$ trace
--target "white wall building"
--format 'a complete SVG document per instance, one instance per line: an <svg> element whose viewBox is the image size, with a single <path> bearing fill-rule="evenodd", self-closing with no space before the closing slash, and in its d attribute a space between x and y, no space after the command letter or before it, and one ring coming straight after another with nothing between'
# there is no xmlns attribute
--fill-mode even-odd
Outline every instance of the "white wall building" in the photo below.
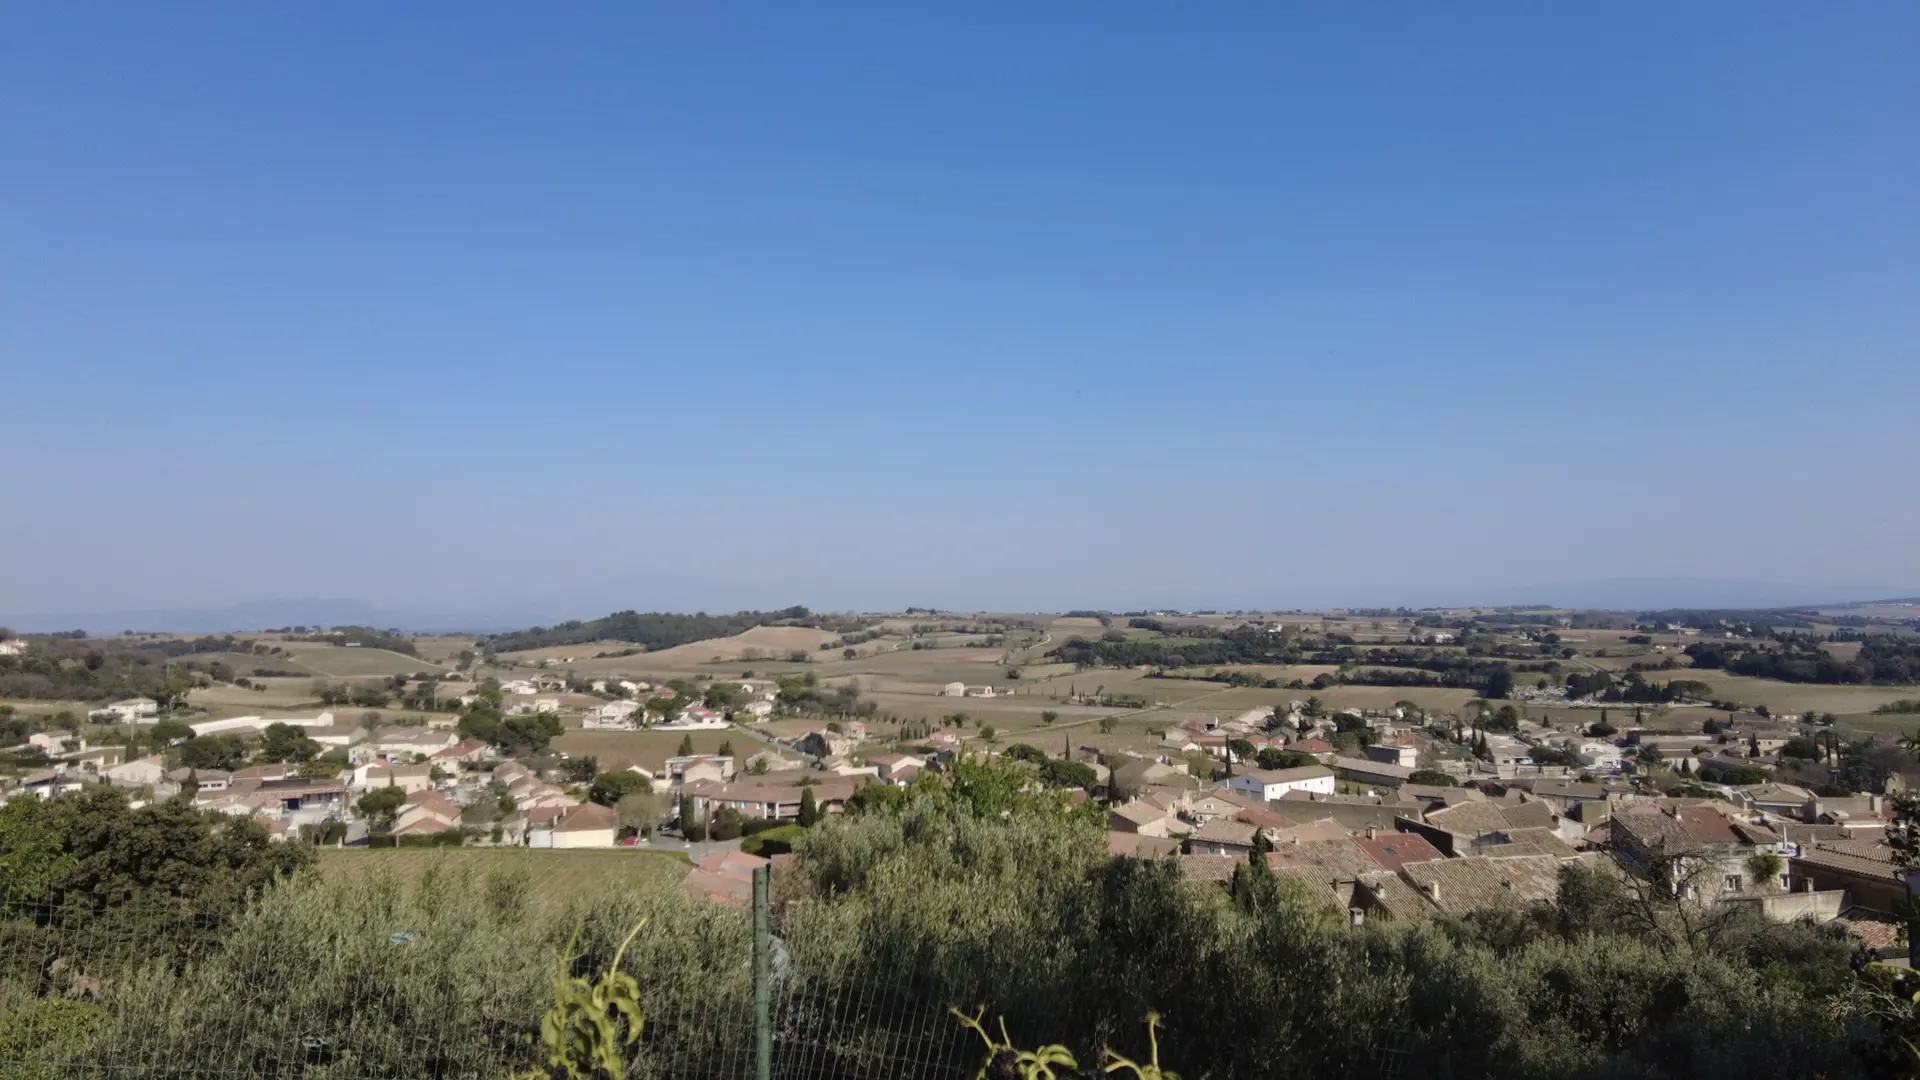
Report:
<svg viewBox="0 0 1920 1080"><path fill-rule="evenodd" d="M89 718L107 723L152 724L158 721L158 704L152 699L142 697L119 701L89 712Z"/></svg>
<svg viewBox="0 0 1920 1080"><path fill-rule="evenodd" d="M1281 799L1287 791L1301 791L1324 794L1335 794L1335 774L1329 769L1319 764L1279 770L1243 769L1226 783L1233 790L1266 801Z"/></svg>

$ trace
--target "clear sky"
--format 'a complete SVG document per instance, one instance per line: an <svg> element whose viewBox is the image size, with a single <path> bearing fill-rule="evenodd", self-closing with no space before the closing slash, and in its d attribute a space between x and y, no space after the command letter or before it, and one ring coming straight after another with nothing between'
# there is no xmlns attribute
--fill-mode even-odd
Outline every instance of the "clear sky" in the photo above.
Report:
<svg viewBox="0 0 1920 1080"><path fill-rule="evenodd" d="M214 605L285 596L351 597L394 608L849 606L1223 606L1491 599L1606 578L1735 579L1834 591L1920 589L1920 11L1905 3L1415 4L106 4L74 2L0 6L0 613Z"/></svg>

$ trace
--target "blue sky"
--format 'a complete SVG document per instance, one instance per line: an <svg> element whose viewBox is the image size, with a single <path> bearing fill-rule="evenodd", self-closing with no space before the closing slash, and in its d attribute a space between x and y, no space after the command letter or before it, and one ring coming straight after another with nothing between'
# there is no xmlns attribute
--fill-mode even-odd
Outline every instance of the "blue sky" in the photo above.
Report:
<svg viewBox="0 0 1920 1080"><path fill-rule="evenodd" d="M12 4L0 13L0 502L0 612L215 605L280 596L341 596L410 609L836 606L1221 606L1497 599L1605 579L1732 579L1837 591L1920 588L1920 202L1920 8L1892 4L1304 5L1213 11L1141 3L1032 5L146 5Z"/></svg>

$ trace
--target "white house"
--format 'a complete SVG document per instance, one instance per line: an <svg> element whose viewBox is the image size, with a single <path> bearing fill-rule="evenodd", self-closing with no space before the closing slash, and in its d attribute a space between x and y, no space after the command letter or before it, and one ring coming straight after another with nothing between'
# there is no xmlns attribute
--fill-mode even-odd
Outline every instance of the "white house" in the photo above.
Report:
<svg viewBox="0 0 1920 1080"><path fill-rule="evenodd" d="M82 736L62 731L36 733L28 737L28 745L39 748L50 756L87 750L87 743Z"/></svg>
<svg viewBox="0 0 1920 1080"><path fill-rule="evenodd" d="M942 688L941 695L951 697L962 697L966 696L967 688L963 682L950 682Z"/></svg>
<svg viewBox="0 0 1920 1080"><path fill-rule="evenodd" d="M396 726L380 729L369 739L367 748L377 755L389 758L403 758L415 755L426 757L457 744L460 740L454 732L421 728Z"/></svg>
<svg viewBox="0 0 1920 1080"><path fill-rule="evenodd" d="M1580 743L1575 752L1582 765L1589 769L1599 771L1619 771L1623 761L1623 752L1621 748L1608 742L1595 740Z"/></svg>
<svg viewBox="0 0 1920 1080"><path fill-rule="evenodd" d="M166 770L163 756L152 755L109 768L106 775L110 783L117 787L138 788L159 784L164 777Z"/></svg>
<svg viewBox="0 0 1920 1080"><path fill-rule="evenodd" d="M1331 770L1320 764L1277 770L1243 769L1226 782L1230 789L1264 801L1280 800L1288 791L1301 791L1331 795L1336 792L1335 775Z"/></svg>
<svg viewBox="0 0 1920 1080"><path fill-rule="evenodd" d="M617 700L606 703L587 712L583 720L583 727L589 729L633 730L638 726L634 715L642 708L638 703L628 700Z"/></svg>
<svg viewBox="0 0 1920 1080"><path fill-rule="evenodd" d="M727 728L729 724L722 713L699 706L692 706L678 713L669 723L656 725L655 730L714 730Z"/></svg>
<svg viewBox="0 0 1920 1080"><path fill-rule="evenodd" d="M304 728L304 735L326 748L348 748L363 740L366 736L365 729L356 725L335 725Z"/></svg>
<svg viewBox="0 0 1920 1080"><path fill-rule="evenodd" d="M893 754L876 759L874 763L877 767L878 779L901 786L909 781L925 767L925 759L916 755L900 754Z"/></svg>
<svg viewBox="0 0 1920 1080"><path fill-rule="evenodd" d="M115 702L89 712L89 718L104 723L150 724L158 722L158 704L152 699L140 697Z"/></svg>
<svg viewBox="0 0 1920 1080"><path fill-rule="evenodd" d="M774 704L768 700L755 700L742 707L739 711L758 719L763 720L770 717L774 710Z"/></svg>
<svg viewBox="0 0 1920 1080"><path fill-rule="evenodd" d="M1418 747L1412 744L1393 744L1377 743L1366 747L1365 754L1366 758L1373 761L1404 767L1411 769L1417 766L1418 758Z"/></svg>
<svg viewBox="0 0 1920 1080"><path fill-rule="evenodd" d="M11 639L0 642L0 656L15 656L23 654L28 643L23 639Z"/></svg>
<svg viewBox="0 0 1920 1080"><path fill-rule="evenodd" d="M356 767L353 772L353 787L358 790L369 790L382 787L392 786L410 794L432 787L431 766L427 764L409 765L389 765L377 763L371 763Z"/></svg>
<svg viewBox="0 0 1920 1080"><path fill-rule="evenodd" d="M605 848L614 846L618 820L617 812L611 808L592 803L583 803L561 814L553 823L551 845L555 848Z"/></svg>

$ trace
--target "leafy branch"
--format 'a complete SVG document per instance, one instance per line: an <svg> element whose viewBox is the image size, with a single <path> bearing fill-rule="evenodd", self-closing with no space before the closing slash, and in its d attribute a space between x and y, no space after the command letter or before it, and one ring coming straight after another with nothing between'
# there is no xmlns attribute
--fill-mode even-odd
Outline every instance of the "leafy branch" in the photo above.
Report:
<svg viewBox="0 0 1920 1080"><path fill-rule="evenodd" d="M560 960L554 980L554 1006L541 1018L541 1038L549 1053L548 1063L552 1076L564 1075L569 1080L592 1080L599 1073L621 1080L625 1063L621 1049L638 1041L644 1024L636 978L619 970L624 953L648 920L643 918L631 930L597 983L568 973L581 954L574 952L581 931L578 924ZM620 1031L620 1019L625 1018L624 1039Z"/></svg>
<svg viewBox="0 0 1920 1080"><path fill-rule="evenodd" d="M1149 1062L1143 1065L1115 1052L1110 1048L1103 1048L1102 1057L1105 1073L1114 1073L1124 1069L1131 1070L1137 1080L1179 1080L1178 1073L1162 1068L1158 1060L1157 1029L1161 1019L1158 1013L1149 1012L1146 1018L1150 1051Z"/></svg>
<svg viewBox="0 0 1920 1080"><path fill-rule="evenodd" d="M978 1033L987 1047L987 1054L974 1080L1011 1080L1016 1077L1020 1080L1057 1080L1056 1068L1063 1067L1069 1070L1078 1070L1077 1060L1066 1047L1058 1044L1042 1046L1032 1051L1021 1050L1014 1045L1006 1030L1004 1016L997 1019L1001 1039L996 1043L983 1025L986 1009L982 1005L971 1017L954 1007L949 1010L962 1025Z"/></svg>

